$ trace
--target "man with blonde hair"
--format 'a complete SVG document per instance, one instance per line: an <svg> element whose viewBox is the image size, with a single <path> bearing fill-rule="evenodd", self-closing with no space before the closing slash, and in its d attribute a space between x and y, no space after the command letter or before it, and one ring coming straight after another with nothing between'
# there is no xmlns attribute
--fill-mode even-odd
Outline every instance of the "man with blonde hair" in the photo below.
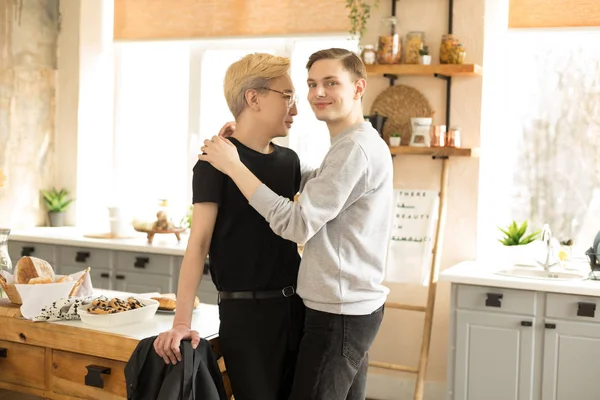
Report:
<svg viewBox="0 0 600 400"><path fill-rule="evenodd" d="M366 88L366 68L357 55L345 49L333 48L312 53L308 62L308 100L318 120L326 122L331 138L331 146L320 167L309 176L304 176L299 199L296 203L277 194L269 184L248 170L240 161L235 147L226 139L216 136L210 141L205 141L200 159L208 161L233 179L249 202L269 223L274 232L286 239L305 244L298 280L298 292L307 307L304 331L290 400L365 400L369 349L379 329L383 316L383 307L389 291L383 284L385 263L393 206L392 163L388 147L369 123L364 121L361 100Z"/></svg>
<svg viewBox="0 0 600 400"><path fill-rule="evenodd" d="M280 400L289 397L303 326L305 307L295 291L300 259L296 244L275 234L261 215L252 208L231 179L204 161L198 161L194 168L193 181L193 214L191 231L179 278L177 307L172 329L159 335L154 344L155 350L168 364L181 361L179 346L182 339L191 339L194 348L199 342L198 333L190 328L195 294L202 277L205 257L210 254L210 274L219 292L220 343L236 400ZM244 165L279 195L291 200L298 191L301 177L299 159L294 151L271 143L273 138L287 136L297 110L294 89L289 74L290 62L287 58L258 53L249 55L229 66L224 81L224 91L228 106L236 121L236 132L230 139Z"/></svg>

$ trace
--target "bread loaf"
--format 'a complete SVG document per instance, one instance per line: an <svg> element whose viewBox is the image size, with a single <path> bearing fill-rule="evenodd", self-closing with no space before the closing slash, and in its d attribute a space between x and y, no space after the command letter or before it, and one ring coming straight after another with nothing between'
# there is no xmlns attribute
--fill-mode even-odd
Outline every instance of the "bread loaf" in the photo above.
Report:
<svg viewBox="0 0 600 400"><path fill-rule="evenodd" d="M73 281L73 278L69 275L65 275L56 279L56 283L65 282L69 282Z"/></svg>
<svg viewBox="0 0 600 400"><path fill-rule="evenodd" d="M18 260L14 273L15 283L20 284L27 284L31 279L35 278L46 277L50 278L53 283L55 279L55 274L53 268L47 261L35 257L25 256Z"/></svg>
<svg viewBox="0 0 600 400"><path fill-rule="evenodd" d="M159 309L162 310L172 311L176 309L176 302L177 304L176 294L172 293L165 293L167 294L162 294L158 297L152 297L152 299L159 302ZM199 298L196 296L194 299L194 303L193 307L195 308L199 306L200 302Z"/></svg>
<svg viewBox="0 0 600 400"><path fill-rule="evenodd" d="M54 283L54 282L50 277L46 276L42 277L31 278L28 283L29 284L43 284Z"/></svg>

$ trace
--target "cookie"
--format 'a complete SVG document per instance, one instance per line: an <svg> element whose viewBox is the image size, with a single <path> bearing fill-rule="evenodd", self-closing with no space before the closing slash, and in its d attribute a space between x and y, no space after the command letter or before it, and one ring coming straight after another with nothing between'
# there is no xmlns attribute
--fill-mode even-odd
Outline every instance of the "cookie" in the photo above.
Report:
<svg viewBox="0 0 600 400"><path fill-rule="evenodd" d="M96 306L90 306L92 307L88 308L88 312L94 314L109 314L115 313L119 312L115 309L110 307Z"/></svg>
<svg viewBox="0 0 600 400"><path fill-rule="evenodd" d="M108 308L109 307L109 303L108 299L104 297L105 298L98 298L92 301L92 306L100 307L104 307Z"/></svg>
<svg viewBox="0 0 600 400"><path fill-rule="evenodd" d="M144 307L144 306L140 301L133 297L129 297L127 300L128 303L131 309L136 309Z"/></svg>
<svg viewBox="0 0 600 400"><path fill-rule="evenodd" d="M109 303L110 307L114 309L119 310L119 312L124 311L131 309L131 307L128 302L129 301L117 298L113 298Z"/></svg>

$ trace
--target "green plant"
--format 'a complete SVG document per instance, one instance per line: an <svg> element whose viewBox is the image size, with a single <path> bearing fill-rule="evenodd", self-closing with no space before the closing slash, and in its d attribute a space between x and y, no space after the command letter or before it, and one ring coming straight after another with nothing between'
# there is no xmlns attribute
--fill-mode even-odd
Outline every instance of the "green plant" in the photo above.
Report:
<svg viewBox="0 0 600 400"><path fill-rule="evenodd" d="M358 36L360 41L366 31L367 23L370 17L372 9L377 9L380 0L373 0L373 4L370 4L369 0L346 0L346 8L349 9L349 19L351 23L350 34Z"/></svg>
<svg viewBox="0 0 600 400"><path fill-rule="evenodd" d="M41 193L45 203L46 207L49 212L64 212L73 201L74 199L69 198L69 193L66 189L62 189L58 191L54 187L50 190L46 191L42 190Z"/></svg>
<svg viewBox="0 0 600 400"><path fill-rule="evenodd" d="M526 220L519 226L515 220L508 227L504 228L499 227L497 228L504 234L503 238L498 240L505 246L510 246L523 245L528 244L536 240L539 236L541 229L527 235L525 235L528 227L528 221Z"/></svg>
<svg viewBox="0 0 600 400"><path fill-rule="evenodd" d="M191 205L188 209L185 216L181 219L179 226L179 227L184 228L190 228L190 230L192 225L193 205Z"/></svg>
<svg viewBox="0 0 600 400"><path fill-rule="evenodd" d="M401 136L400 133L396 132L394 133L393 133L389 136L394 137L399 137Z"/></svg>
<svg viewBox="0 0 600 400"><path fill-rule="evenodd" d="M425 45L419 50L419 54L422 56L430 55L429 54L429 49L427 45Z"/></svg>

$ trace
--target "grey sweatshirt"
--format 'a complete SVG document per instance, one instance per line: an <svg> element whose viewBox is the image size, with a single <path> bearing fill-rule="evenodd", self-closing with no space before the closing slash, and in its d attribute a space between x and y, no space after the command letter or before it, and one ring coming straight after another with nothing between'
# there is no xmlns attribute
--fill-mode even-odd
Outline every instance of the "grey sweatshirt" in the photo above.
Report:
<svg viewBox="0 0 600 400"><path fill-rule="evenodd" d="M264 185L260 186L249 202L269 223L275 233L289 240L305 244L298 278L297 291L308 308L329 313L351 315L365 315L373 312L385 303L389 289L382 285L391 224L393 201L392 162L389 148L369 122L354 124L331 139L330 148L319 169L311 173L301 189L301 194L297 203L276 194Z"/></svg>

